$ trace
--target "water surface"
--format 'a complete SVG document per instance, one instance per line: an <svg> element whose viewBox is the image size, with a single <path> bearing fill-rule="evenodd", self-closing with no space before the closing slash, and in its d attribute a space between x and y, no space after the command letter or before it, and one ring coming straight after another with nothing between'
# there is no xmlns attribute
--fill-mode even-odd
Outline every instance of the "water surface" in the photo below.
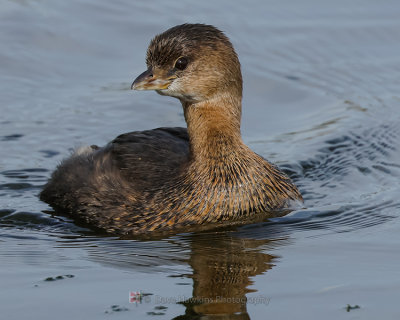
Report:
<svg viewBox="0 0 400 320"><path fill-rule="evenodd" d="M70 1L4 0L0 10L0 151L0 307L3 319L104 319L222 319L308 318L341 319L397 319L400 315L397 307L400 290L399 246L400 182L400 93L400 4L395 1L361 1L326 3L318 1L253 1L233 4L227 1L152 2L75 0ZM305 198L305 208L287 216L232 229L172 235L163 239L130 240L103 236L76 225L67 218L58 216L45 204L38 200L38 194L54 168L74 147L91 144L103 145L120 133L162 126L185 126L179 102L150 92L130 92L130 82L145 69L144 57L148 42L157 33L182 22L203 22L216 25L227 33L238 52L244 76L243 137L253 150L276 163L288 173L299 187ZM129 291L142 293L135 303L128 303Z"/></svg>

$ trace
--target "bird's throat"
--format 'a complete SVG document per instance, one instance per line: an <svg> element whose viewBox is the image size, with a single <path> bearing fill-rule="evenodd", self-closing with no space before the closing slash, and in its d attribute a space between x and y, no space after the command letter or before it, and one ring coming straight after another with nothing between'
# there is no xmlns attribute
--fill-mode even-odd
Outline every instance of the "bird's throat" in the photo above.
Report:
<svg viewBox="0 0 400 320"><path fill-rule="evenodd" d="M241 137L240 127L241 115L241 99L236 99L224 96L220 96L209 100L191 104L187 104L183 103L184 112L189 134L191 155L193 159L202 160L209 158L215 159L220 158L222 159L235 152L235 150L244 146Z"/></svg>

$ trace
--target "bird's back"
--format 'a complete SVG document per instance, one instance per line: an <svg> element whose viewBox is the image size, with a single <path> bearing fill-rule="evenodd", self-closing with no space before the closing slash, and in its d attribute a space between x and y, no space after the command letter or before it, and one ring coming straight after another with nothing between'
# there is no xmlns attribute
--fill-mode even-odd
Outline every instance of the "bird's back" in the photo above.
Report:
<svg viewBox="0 0 400 320"><path fill-rule="evenodd" d="M189 141L186 128L160 128L151 130L122 134L101 149L95 146L77 149L73 154L59 165L46 185L40 195L41 199L55 208L60 209L69 215L77 219L106 230L110 229L110 222L129 213L131 216L140 215L144 205L146 195L161 191L171 180L176 177L188 161L189 157Z"/></svg>

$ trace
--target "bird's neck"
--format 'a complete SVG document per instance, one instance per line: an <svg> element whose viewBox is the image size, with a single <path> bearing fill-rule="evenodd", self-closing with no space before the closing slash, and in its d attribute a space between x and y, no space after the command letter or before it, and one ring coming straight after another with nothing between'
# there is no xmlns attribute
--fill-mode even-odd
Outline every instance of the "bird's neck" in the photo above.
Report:
<svg viewBox="0 0 400 320"><path fill-rule="evenodd" d="M241 97L237 97L227 94L221 94L211 99L195 103L182 103L187 124L190 143L191 158L195 160L218 159L224 159L239 149L244 147L241 137L240 127L241 117Z"/></svg>

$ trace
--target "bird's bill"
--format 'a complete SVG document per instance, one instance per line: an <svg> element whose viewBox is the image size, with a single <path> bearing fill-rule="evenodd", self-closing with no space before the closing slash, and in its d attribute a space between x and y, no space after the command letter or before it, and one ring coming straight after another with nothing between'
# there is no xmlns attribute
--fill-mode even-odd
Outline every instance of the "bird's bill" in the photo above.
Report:
<svg viewBox="0 0 400 320"><path fill-rule="evenodd" d="M157 74L150 69L148 69L137 77L132 84L131 87L132 90L162 90L167 89L172 82L176 77L174 75L173 77L169 77L165 75Z"/></svg>

